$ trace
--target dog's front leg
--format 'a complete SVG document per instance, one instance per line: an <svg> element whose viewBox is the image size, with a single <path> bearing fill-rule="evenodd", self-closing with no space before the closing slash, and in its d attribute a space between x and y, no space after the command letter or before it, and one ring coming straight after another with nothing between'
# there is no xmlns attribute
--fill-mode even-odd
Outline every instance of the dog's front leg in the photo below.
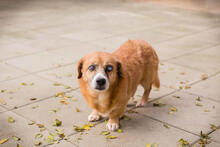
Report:
<svg viewBox="0 0 220 147"><path fill-rule="evenodd" d="M119 120L120 116L124 113L124 107L117 107L118 109L113 110L109 115L109 119L107 125L106 126L108 130L112 131L116 131L119 127Z"/></svg>
<svg viewBox="0 0 220 147"><path fill-rule="evenodd" d="M88 121L92 122L93 121L98 121L101 117L95 109L94 109L88 117Z"/></svg>

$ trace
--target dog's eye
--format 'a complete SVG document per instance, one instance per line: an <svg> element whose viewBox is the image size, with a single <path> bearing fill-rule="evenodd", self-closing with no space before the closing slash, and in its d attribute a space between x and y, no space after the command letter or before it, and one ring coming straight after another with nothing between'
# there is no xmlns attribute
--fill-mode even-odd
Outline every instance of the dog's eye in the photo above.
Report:
<svg viewBox="0 0 220 147"><path fill-rule="evenodd" d="M96 65L91 65L88 67L89 71L94 71L96 67L94 66Z"/></svg>
<svg viewBox="0 0 220 147"><path fill-rule="evenodd" d="M107 71L105 72L110 72L114 69L113 68L111 65L107 65L105 70Z"/></svg>

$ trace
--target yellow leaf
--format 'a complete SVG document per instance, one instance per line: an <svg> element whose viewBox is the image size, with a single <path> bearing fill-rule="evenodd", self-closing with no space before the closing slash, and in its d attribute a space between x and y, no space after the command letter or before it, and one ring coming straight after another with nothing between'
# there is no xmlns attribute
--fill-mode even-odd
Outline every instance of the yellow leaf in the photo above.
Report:
<svg viewBox="0 0 220 147"><path fill-rule="evenodd" d="M116 139L117 137L116 136L109 135L105 137L107 138L105 139Z"/></svg>
<svg viewBox="0 0 220 147"><path fill-rule="evenodd" d="M102 131L100 134L105 136L110 134L110 132L106 131Z"/></svg>
<svg viewBox="0 0 220 147"><path fill-rule="evenodd" d="M153 143L152 146L153 147L158 147L157 143Z"/></svg>
<svg viewBox="0 0 220 147"><path fill-rule="evenodd" d="M55 119L53 123L53 126L61 126L62 125L62 121L61 121L57 119Z"/></svg>
<svg viewBox="0 0 220 147"><path fill-rule="evenodd" d="M210 112L210 110L209 109L205 109L204 112Z"/></svg>
<svg viewBox="0 0 220 147"><path fill-rule="evenodd" d="M76 112L80 112L80 111L76 106Z"/></svg>
<svg viewBox="0 0 220 147"><path fill-rule="evenodd" d="M39 133L35 135L35 139L38 139L43 137L43 135Z"/></svg>
<svg viewBox="0 0 220 147"><path fill-rule="evenodd" d="M0 140L0 144L2 144L8 141L9 138L5 138Z"/></svg>
<svg viewBox="0 0 220 147"><path fill-rule="evenodd" d="M165 128L169 128L169 126L167 124L163 123L163 125Z"/></svg>
<svg viewBox="0 0 220 147"><path fill-rule="evenodd" d="M14 123L16 121L11 117L9 117L8 120L9 123Z"/></svg>
<svg viewBox="0 0 220 147"><path fill-rule="evenodd" d="M44 125L42 124L35 124L40 128L44 128Z"/></svg>
<svg viewBox="0 0 220 147"><path fill-rule="evenodd" d="M197 106L201 106L199 107L203 106L201 103L196 102L195 105Z"/></svg>
<svg viewBox="0 0 220 147"><path fill-rule="evenodd" d="M59 101L61 102L59 103L65 104L65 105L69 104L68 101L67 103L65 99L63 99Z"/></svg>
<svg viewBox="0 0 220 147"><path fill-rule="evenodd" d="M185 89L187 89L191 88L190 85L185 85Z"/></svg>
<svg viewBox="0 0 220 147"><path fill-rule="evenodd" d="M21 85L26 86L27 84L23 82L22 84L21 82Z"/></svg>
<svg viewBox="0 0 220 147"><path fill-rule="evenodd" d="M63 97L65 94L65 92L59 92L61 93L57 93L56 96L57 97Z"/></svg>
<svg viewBox="0 0 220 147"><path fill-rule="evenodd" d="M146 146L147 147L151 147L151 144L147 143Z"/></svg>
<svg viewBox="0 0 220 147"><path fill-rule="evenodd" d="M0 99L0 103L4 105L6 105L6 103L1 97Z"/></svg>
<svg viewBox="0 0 220 147"><path fill-rule="evenodd" d="M12 136L12 138L16 141L22 140L20 138L16 136Z"/></svg>
<svg viewBox="0 0 220 147"><path fill-rule="evenodd" d="M61 84L56 82L52 85L57 86L61 86Z"/></svg>
<svg viewBox="0 0 220 147"><path fill-rule="evenodd" d="M120 129L117 129L118 134L119 133L121 133L124 132Z"/></svg>
<svg viewBox="0 0 220 147"><path fill-rule="evenodd" d="M94 127L95 125L91 123L89 123L88 126L90 127Z"/></svg>
<svg viewBox="0 0 220 147"><path fill-rule="evenodd" d="M172 107L170 107L170 109L171 111L176 112L178 110L176 108Z"/></svg>
<svg viewBox="0 0 220 147"><path fill-rule="evenodd" d="M91 128L86 124L82 127L86 130L90 130Z"/></svg>
<svg viewBox="0 0 220 147"><path fill-rule="evenodd" d="M30 98L31 101L37 100L37 98Z"/></svg>

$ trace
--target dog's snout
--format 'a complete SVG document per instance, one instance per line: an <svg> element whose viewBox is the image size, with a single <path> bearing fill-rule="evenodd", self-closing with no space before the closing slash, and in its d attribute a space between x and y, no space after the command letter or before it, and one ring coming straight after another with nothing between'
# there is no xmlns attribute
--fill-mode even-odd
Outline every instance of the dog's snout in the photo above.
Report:
<svg viewBox="0 0 220 147"><path fill-rule="evenodd" d="M102 78L96 80L97 85L102 86L106 84L106 79Z"/></svg>

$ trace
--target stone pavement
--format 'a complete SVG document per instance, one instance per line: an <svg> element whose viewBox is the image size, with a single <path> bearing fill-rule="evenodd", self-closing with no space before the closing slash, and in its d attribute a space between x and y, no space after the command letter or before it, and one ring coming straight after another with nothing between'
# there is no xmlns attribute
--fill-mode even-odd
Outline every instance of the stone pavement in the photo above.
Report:
<svg viewBox="0 0 220 147"><path fill-rule="evenodd" d="M29 147L39 144L43 146L64 147L143 147L155 143L160 147L176 147L181 142L181 138L186 141L192 146L200 147L201 130L203 134L203 142L210 141L207 147L220 147L220 129L217 129L220 123L220 14L216 13L202 12L152 3L123 0L119 1L90 0L47 0L37 1L31 0L27 1L23 0L1 0L0 5L0 106L0 142L6 141L0 147L14 147L18 144L24 147ZM161 86L160 90L153 89L150 96L150 100L147 106L143 108L134 108L132 100L125 115L129 116L121 120L121 132L111 132L112 137L116 135L117 139L108 139L100 132L105 131L105 120L94 123L95 127L83 125L88 124L87 117L90 111L78 88L76 66L77 61L85 54L95 51L105 51L112 52L128 39L142 39L147 41L156 49L161 61L159 70L160 74ZM136 93L134 100L138 99L143 92L141 88ZM55 119L62 121L61 127L58 123L53 126ZM73 125L83 127L76 131ZM207 135L212 138L207 139Z"/></svg>

